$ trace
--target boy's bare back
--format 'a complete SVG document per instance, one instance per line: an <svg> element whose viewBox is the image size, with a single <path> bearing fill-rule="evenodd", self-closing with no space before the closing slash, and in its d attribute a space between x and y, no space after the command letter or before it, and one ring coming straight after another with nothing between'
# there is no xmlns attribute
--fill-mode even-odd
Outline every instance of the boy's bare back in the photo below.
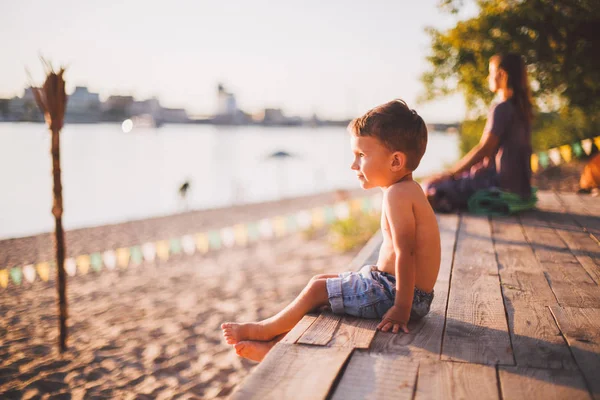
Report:
<svg viewBox="0 0 600 400"><path fill-rule="evenodd" d="M395 275L396 254L401 248L408 249L413 249L415 256L415 286L425 292L432 292L438 275L441 259L441 247L439 230L436 217L426 197L418 183L411 179L396 183L384 191L381 221L381 227L383 235L383 241L380 251L377 266L379 270ZM394 245L393 235L397 240L402 246ZM408 241L408 246L403 245ZM390 218L396 218L392 222Z"/></svg>

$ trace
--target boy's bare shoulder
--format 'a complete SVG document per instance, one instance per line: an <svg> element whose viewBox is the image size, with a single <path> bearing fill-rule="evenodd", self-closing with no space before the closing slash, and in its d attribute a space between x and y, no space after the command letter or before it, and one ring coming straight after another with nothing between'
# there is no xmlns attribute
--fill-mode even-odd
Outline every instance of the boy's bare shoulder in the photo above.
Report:
<svg viewBox="0 0 600 400"><path fill-rule="evenodd" d="M412 180L406 181L398 182L390 186L386 192L386 194L384 197L387 203L392 204L402 203L405 204L409 203L420 202L424 198L424 194L420 186L417 182Z"/></svg>

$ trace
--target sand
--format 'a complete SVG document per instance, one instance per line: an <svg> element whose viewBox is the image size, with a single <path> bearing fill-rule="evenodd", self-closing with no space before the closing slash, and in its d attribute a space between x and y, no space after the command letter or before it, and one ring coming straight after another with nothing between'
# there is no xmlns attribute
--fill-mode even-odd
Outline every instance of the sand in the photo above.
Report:
<svg viewBox="0 0 600 400"><path fill-rule="evenodd" d="M234 350L222 341L220 324L227 320L250 321L265 318L275 313L295 297L313 274L343 271L359 248L343 254L335 253L328 244L325 229L311 235L298 234L261 242L242 248L226 249L204 255L178 255L165 262L148 263L122 270L107 271L69 278L68 287L69 317L69 350L62 356L57 351L56 289L53 281L46 283L40 281L0 291L0 398L45 398L58 399L105 398L134 399L225 398L256 364L236 356ZM332 194L243 207L232 210L214 210L70 232L70 246L86 252L108 248L107 244L119 241L118 245L144 240L152 240L168 231L170 235L254 218L283 213L333 202ZM0 242L0 253L12 262L34 262L52 250L48 234Z"/></svg>
<svg viewBox="0 0 600 400"><path fill-rule="evenodd" d="M579 181L584 168L588 161L588 159L576 160L556 166L552 166L544 170L539 171L532 176L532 185L536 187L540 190L552 190L566 192L577 192L579 189Z"/></svg>

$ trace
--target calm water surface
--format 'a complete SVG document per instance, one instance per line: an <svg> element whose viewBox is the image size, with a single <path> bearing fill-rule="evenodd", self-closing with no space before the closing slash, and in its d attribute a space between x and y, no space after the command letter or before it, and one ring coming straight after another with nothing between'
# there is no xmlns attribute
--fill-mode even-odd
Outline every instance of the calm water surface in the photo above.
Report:
<svg viewBox="0 0 600 400"><path fill-rule="evenodd" d="M344 128L299 128L219 127L204 125L166 125L158 129L140 128L124 134L119 124L65 125L61 135L61 158L65 229L71 229L113 223L180 212L186 209L203 209L270 200L322 192L340 188L355 188L359 185L350 167L352 160L348 136ZM0 238L20 237L54 230L54 221L51 214L52 190L50 135L43 124L15 123L0 123ZM440 170L457 159L459 155L457 135L432 132L429 138L428 149L414 176L425 176ZM185 180L191 182L186 203L179 197L178 189ZM288 152L290 157L270 157L274 152Z"/></svg>

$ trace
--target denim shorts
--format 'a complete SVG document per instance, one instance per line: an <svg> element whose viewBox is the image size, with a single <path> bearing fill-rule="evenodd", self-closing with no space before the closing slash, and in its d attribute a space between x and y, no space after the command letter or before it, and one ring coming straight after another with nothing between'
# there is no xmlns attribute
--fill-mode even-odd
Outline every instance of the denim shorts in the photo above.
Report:
<svg viewBox="0 0 600 400"><path fill-rule="evenodd" d="M346 272L339 274L339 278L328 278L326 283L329 301L333 312L337 314L346 314L363 318L380 319L394 305L396 280L395 276L378 270L376 266L365 265L357 272ZM415 287L413 302L411 311L410 320L419 320L429 313L430 307L435 293L427 293Z"/></svg>

